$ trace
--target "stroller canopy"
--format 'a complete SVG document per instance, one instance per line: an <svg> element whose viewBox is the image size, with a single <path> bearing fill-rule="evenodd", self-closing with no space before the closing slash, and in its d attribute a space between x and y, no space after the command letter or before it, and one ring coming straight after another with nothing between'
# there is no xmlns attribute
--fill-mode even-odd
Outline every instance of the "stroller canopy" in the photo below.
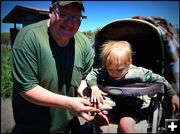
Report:
<svg viewBox="0 0 180 134"><path fill-rule="evenodd" d="M109 40L121 40L128 41L132 46L133 52L135 52L133 59L133 64L135 65L144 67L152 70L156 73L162 75L173 85L177 92L179 92L179 40L176 32L173 27L169 22L164 19L156 17L148 17L137 16L128 19L124 19L113 21L106 25L96 33L95 38L95 45L94 43L95 51L95 58L94 67L101 67L100 47L103 43Z"/></svg>

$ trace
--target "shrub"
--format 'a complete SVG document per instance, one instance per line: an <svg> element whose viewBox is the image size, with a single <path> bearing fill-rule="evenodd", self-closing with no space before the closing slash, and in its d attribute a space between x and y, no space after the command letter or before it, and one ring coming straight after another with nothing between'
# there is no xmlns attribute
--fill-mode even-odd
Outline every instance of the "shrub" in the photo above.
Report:
<svg viewBox="0 0 180 134"><path fill-rule="evenodd" d="M11 50L5 47L2 47L1 45L1 97L5 97L6 98L11 97L12 91L12 78L11 73L10 62L10 58Z"/></svg>

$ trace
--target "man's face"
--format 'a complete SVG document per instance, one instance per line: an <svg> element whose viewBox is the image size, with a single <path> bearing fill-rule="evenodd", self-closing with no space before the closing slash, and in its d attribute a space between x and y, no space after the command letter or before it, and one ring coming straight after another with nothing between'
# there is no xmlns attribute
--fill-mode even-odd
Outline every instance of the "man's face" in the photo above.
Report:
<svg viewBox="0 0 180 134"><path fill-rule="evenodd" d="M77 3L73 3L59 8L59 6L55 6L50 13L50 27L53 36L57 36L55 37L59 39L57 40L68 41L69 41L78 30L81 23L80 17L81 15L81 10L78 4Z"/></svg>

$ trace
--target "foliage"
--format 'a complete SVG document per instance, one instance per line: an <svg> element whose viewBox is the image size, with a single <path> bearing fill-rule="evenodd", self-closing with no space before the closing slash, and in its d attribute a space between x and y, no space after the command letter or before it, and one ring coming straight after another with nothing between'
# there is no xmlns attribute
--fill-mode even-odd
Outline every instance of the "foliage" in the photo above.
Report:
<svg viewBox="0 0 180 134"><path fill-rule="evenodd" d="M6 45L10 44L10 33L8 32L4 32L6 33L1 33L1 44L6 44Z"/></svg>
<svg viewBox="0 0 180 134"><path fill-rule="evenodd" d="M11 73L10 62L10 58L11 50L5 47L2 47L1 45L1 97L6 97L4 98L11 97L12 89L12 78Z"/></svg>
<svg viewBox="0 0 180 134"><path fill-rule="evenodd" d="M95 39L95 36L96 32L100 30L102 28L98 27L95 31L90 31L92 30L82 32L87 36L91 43L92 47L93 47Z"/></svg>
<svg viewBox="0 0 180 134"><path fill-rule="evenodd" d="M89 31L85 31L83 32L87 37L89 39L92 45L94 42L94 31L93 33L90 29Z"/></svg>

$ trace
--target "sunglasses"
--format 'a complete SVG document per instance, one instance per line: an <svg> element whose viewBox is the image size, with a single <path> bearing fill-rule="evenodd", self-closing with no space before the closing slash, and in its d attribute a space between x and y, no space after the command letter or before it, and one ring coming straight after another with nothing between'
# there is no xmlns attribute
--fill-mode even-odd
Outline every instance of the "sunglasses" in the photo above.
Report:
<svg viewBox="0 0 180 134"><path fill-rule="evenodd" d="M61 11L59 6L58 8L58 12L54 6L53 8L54 12L56 12L59 16L60 20L65 21L67 21L71 19L73 22L73 23L78 24L84 19L87 19L87 16L78 16L70 15Z"/></svg>

